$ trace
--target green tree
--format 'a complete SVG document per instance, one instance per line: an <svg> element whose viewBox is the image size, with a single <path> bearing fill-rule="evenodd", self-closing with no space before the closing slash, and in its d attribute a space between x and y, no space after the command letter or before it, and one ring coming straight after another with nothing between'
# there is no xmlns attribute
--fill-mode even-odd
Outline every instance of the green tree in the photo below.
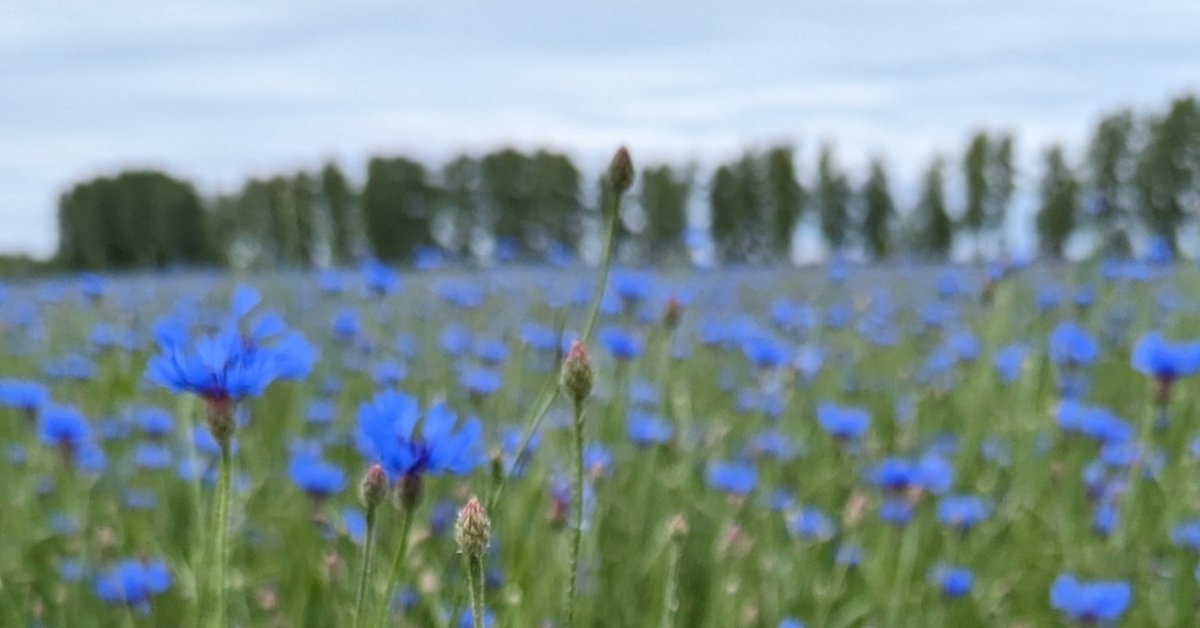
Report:
<svg viewBox="0 0 1200 628"><path fill-rule="evenodd" d="M823 147L818 161L817 178L814 188L814 195L820 218L821 232L831 251L836 252L847 246L852 230L852 223L850 211L851 188L846 175L835 162L832 147L828 146Z"/></svg>
<svg viewBox="0 0 1200 628"><path fill-rule="evenodd" d="M358 231L356 217L353 206L354 202L354 194L347 179L335 163L329 162L322 168L320 185L321 191L328 213L330 228L330 251L334 262L342 265L350 263L354 257L354 239Z"/></svg>
<svg viewBox="0 0 1200 628"><path fill-rule="evenodd" d="M664 164L644 168L640 177L639 199L640 205L646 216L646 236L651 259L659 263L669 256L683 252L683 236L686 225L686 209L690 186L690 177L676 172L671 166Z"/></svg>
<svg viewBox="0 0 1200 628"><path fill-rule="evenodd" d="M395 262L410 262L417 247L433 245L430 219L437 190L429 181L425 167L420 163L403 157L371 159L368 165L367 181L363 194L363 209L368 240L374 255L381 260Z"/></svg>
<svg viewBox="0 0 1200 628"><path fill-rule="evenodd" d="M1075 228L1078 187L1076 177L1066 162L1062 148L1058 146L1053 146L1045 152L1042 180L1040 186L1040 204L1036 218L1036 226L1040 248L1044 254L1056 259L1062 258L1066 241Z"/></svg>
<svg viewBox="0 0 1200 628"><path fill-rule="evenodd" d="M1149 129L1149 141L1140 154L1135 173L1143 225L1150 234L1163 238L1174 250L1177 245L1176 235L1179 227L1187 217L1189 210L1196 202L1198 177L1196 164L1200 162L1200 110L1194 97L1176 99L1165 116L1151 121Z"/></svg>
<svg viewBox="0 0 1200 628"><path fill-rule="evenodd" d="M806 198L806 191L797 179L793 147L785 145L771 147L765 154L765 183L769 207L768 211L772 217L771 250L777 258L787 260L791 258L792 239L796 224L800 217Z"/></svg>
<svg viewBox="0 0 1200 628"><path fill-rule="evenodd" d="M199 197L190 183L153 171L124 172L113 178L101 177L75 186L61 197L58 210L60 233L59 260L68 267L97 269L110 268L159 267L178 264L196 264L217 261L215 248L211 245L205 212Z"/></svg>
<svg viewBox="0 0 1200 628"><path fill-rule="evenodd" d="M944 260L949 256L953 242L953 223L948 213L945 201L944 184L944 161L940 156L933 159L923 178L920 197L912 214L917 221L916 246L918 251L934 259Z"/></svg>
<svg viewBox="0 0 1200 628"><path fill-rule="evenodd" d="M474 236L488 230L487 220L483 213L480 198L482 182L481 162L467 155L461 155L444 166L441 174L444 193L440 211L451 226L452 236L450 244L447 248L462 255L470 254Z"/></svg>
<svg viewBox="0 0 1200 628"><path fill-rule="evenodd" d="M316 243L315 189L315 180L305 172L299 172L291 181L287 191L287 199L292 205L292 211L296 225L297 241L297 246L296 250L298 262L305 267L311 267L314 262L314 251Z"/></svg>
<svg viewBox="0 0 1200 628"><path fill-rule="evenodd" d="M1107 116L1099 122L1089 144L1086 157L1088 202L1084 218L1097 232L1102 243L1102 252L1106 254L1127 255L1132 251L1128 235L1135 225L1137 188L1134 179L1138 152L1135 146L1135 118L1130 110L1123 110Z"/></svg>
<svg viewBox="0 0 1200 628"><path fill-rule="evenodd" d="M896 214L895 206L890 192L888 178L883 162L877 158L870 161L869 174L860 193L863 211L862 236L867 250L873 259L878 261L887 257L891 251L891 236L892 222Z"/></svg>
<svg viewBox="0 0 1200 628"><path fill-rule="evenodd" d="M983 132L977 132L972 138L963 158L963 169L966 197L963 215L963 223L974 239L977 247L985 224L988 220L988 199L990 195L988 171L992 151L988 135Z"/></svg>

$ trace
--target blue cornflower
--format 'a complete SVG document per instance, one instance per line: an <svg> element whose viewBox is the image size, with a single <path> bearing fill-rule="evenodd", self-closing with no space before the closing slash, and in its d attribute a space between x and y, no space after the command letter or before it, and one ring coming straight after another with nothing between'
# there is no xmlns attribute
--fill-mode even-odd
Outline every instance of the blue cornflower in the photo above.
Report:
<svg viewBox="0 0 1200 628"><path fill-rule="evenodd" d="M820 345L811 344L798 347L792 364L798 373L806 380L812 380L819 372L824 362L825 356L825 350Z"/></svg>
<svg viewBox="0 0 1200 628"><path fill-rule="evenodd" d="M969 568L938 564L932 569L929 575L930 582L938 586L944 596L953 598L962 596L968 593L973 581L973 574Z"/></svg>
<svg viewBox="0 0 1200 628"><path fill-rule="evenodd" d="M309 402L306 407L305 416L307 422L315 424L329 424L334 420L336 413L336 404L331 399L314 399Z"/></svg>
<svg viewBox="0 0 1200 628"><path fill-rule="evenodd" d="M879 504L878 515L881 521L892 524L902 526L907 524L911 518L913 509L912 504L906 499L902 497L889 496L885 496Z"/></svg>
<svg viewBox="0 0 1200 628"><path fill-rule="evenodd" d="M472 611L468 608L463 608L459 615L457 623L458 628L471 628L473 616ZM485 628L493 627L495 619L492 612L485 609L483 613L482 624Z"/></svg>
<svg viewBox="0 0 1200 628"><path fill-rule="evenodd" d="M759 432L755 435L750 444L752 451L760 454L782 460L791 459L796 453L796 448L789 437L779 430L767 429Z"/></svg>
<svg viewBox="0 0 1200 628"><path fill-rule="evenodd" d="M612 456L608 449L602 444L593 442L585 445L583 453L584 463L584 467L591 478L605 476L610 472L612 463Z"/></svg>
<svg viewBox="0 0 1200 628"><path fill-rule="evenodd" d="M1129 583L1122 581L1104 581L1080 582L1071 574L1060 574L1053 583L1050 590L1050 598L1051 606L1061 611L1076 622L1095 623L1101 621L1113 621L1120 617L1131 600L1131 589Z"/></svg>
<svg viewBox="0 0 1200 628"><path fill-rule="evenodd" d="M174 416L165 409L151 406L138 408L136 415L137 424L146 436L153 439L160 439L170 434L174 429Z"/></svg>
<svg viewBox="0 0 1200 628"><path fill-rule="evenodd" d="M634 443L640 446L646 446L656 444L663 444L669 441L673 434L673 429L670 423L658 417L640 412L631 412L628 416L626 422L626 434Z"/></svg>
<svg viewBox="0 0 1200 628"><path fill-rule="evenodd" d="M917 468L911 461L900 458L886 458L868 470L866 477L871 483L885 490L898 492L906 490L912 486L919 484L919 476Z"/></svg>
<svg viewBox="0 0 1200 628"><path fill-rule="evenodd" d="M937 506L936 514L938 520L941 524L963 531L969 530L988 516L989 510L983 499L975 495L949 495L941 498Z"/></svg>
<svg viewBox="0 0 1200 628"><path fill-rule="evenodd" d="M104 467L104 454L94 442L89 425L81 413L73 407L61 405L48 405L42 409L38 417L37 430L39 439L43 444L59 448L68 463L75 464L84 470L95 471Z"/></svg>
<svg viewBox="0 0 1200 628"><path fill-rule="evenodd" d="M627 303L635 303L646 300L651 296L654 286L653 277L646 273L624 270L615 270L610 274L609 286L621 300Z"/></svg>
<svg viewBox="0 0 1200 628"><path fill-rule="evenodd" d="M416 479L426 473L435 475L447 472L460 475L469 472L483 460L480 423L473 418L467 420L455 431L456 415L440 402L428 407L418 432L417 426L420 415L417 400L401 392L386 390L375 395L371 400L360 405L357 415L356 443L361 454L370 461L380 463L392 483L403 478Z"/></svg>
<svg viewBox="0 0 1200 628"><path fill-rule="evenodd" d="M1002 348L993 355L993 366L1001 383L1010 384L1018 378L1026 350L1024 346L1019 344L1013 344Z"/></svg>
<svg viewBox="0 0 1200 628"><path fill-rule="evenodd" d="M366 523L364 514L359 508L345 507L340 510L343 528L347 536L356 544L361 544L365 541L366 533Z"/></svg>
<svg viewBox="0 0 1200 628"><path fill-rule="evenodd" d="M1191 375L1200 369L1200 342L1169 343L1159 332L1151 331L1142 335L1133 348L1131 356L1131 365L1138 371L1161 381L1170 382L1177 378Z"/></svg>
<svg viewBox="0 0 1200 628"><path fill-rule="evenodd" d="M35 411L48 401L49 395L46 385L31 380L11 379L2 379L0 383L0 404L12 408L30 412Z"/></svg>
<svg viewBox="0 0 1200 628"><path fill-rule="evenodd" d="M398 273L390 267L375 259L368 259L362 263L360 270L364 282L372 294L383 296L394 292L399 288L400 280Z"/></svg>
<svg viewBox="0 0 1200 628"><path fill-rule="evenodd" d="M793 534L808 539L828 540L836 534L836 527L833 520L816 507L803 507L787 516L787 528Z"/></svg>
<svg viewBox="0 0 1200 628"><path fill-rule="evenodd" d="M1188 520L1175 525L1170 532L1170 540L1172 544L1189 548L1196 551L1200 551L1200 520Z"/></svg>
<svg viewBox="0 0 1200 628"><path fill-rule="evenodd" d="M1112 504L1105 503L1099 505L1094 509L1091 524L1092 530L1096 533L1102 536L1110 535L1118 520L1118 513L1116 509Z"/></svg>
<svg viewBox="0 0 1200 628"><path fill-rule="evenodd" d="M503 362L508 357L508 347L503 339L496 337L478 337L475 342L474 350L477 357L486 364L494 366Z"/></svg>
<svg viewBox="0 0 1200 628"><path fill-rule="evenodd" d="M154 470L166 468L171 466L171 454L169 450L160 443L150 442L138 443L134 450L133 457L134 464L140 468Z"/></svg>
<svg viewBox="0 0 1200 628"><path fill-rule="evenodd" d="M118 604L141 608L147 604L152 596L163 592L170 586L171 578L165 562L157 560L145 562L127 558L110 567L97 576L94 585L94 591L98 597L108 604Z"/></svg>
<svg viewBox="0 0 1200 628"><path fill-rule="evenodd" d="M1062 321L1049 333L1049 357L1055 364L1078 365L1090 364L1096 357L1098 353L1098 345L1092 336L1084 329L1073 321Z"/></svg>
<svg viewBox="0 0 1200 628"><path fill-rule="evenodd" d="M805 628L804 623L794 618L787 617L781 620L777 628Z"/></svg>
<svg viewBox="0 0 1200 628"><path fill-rule="evenodd" d="M787 347L775 339L762 334L755 334L742 340L741 345L744 356L756 367L762 369L770 369L777 368L786 362L789 357Z"/></svg>
<svg viewBox="0 0 1200 628"><path fill-rule="evenodd" d="M852 543L843 543L836 548L834 556L835 564L851 567L857 566L861 560L862 556L862 549L860 545Z"/></svg>
<svg viewBox="0 0 1200 628"><path fill-rule="evenodd" d="M358 313L352 309L348 308L342 308L336 314L332 322L332 326L334 335L337 339L345 341L351 341L357 336L360 328L359 322Z"/></svg>
<svg viewBox="0 0 1200 628"><path fill-rule="evenodd" d="M483 367L472 366L464 368L459 375L459 383L469 394L479 397L485 397L499 390L503 382L501 373L495 370Z"/></svg>
<svg viewBox="0 0 1200 628"><path fill-rule="evenodd" d="M830 403L820 403L817 408L817 419L822 428L837 440L846 440L858 438L864 433L869 424L870 416L865 409L849 407L843 407Z"/></svg>
<svg viewBox="0 0 1200 628"><path fill-rule="evenodd" d="M371 370L371 377L373 382L380 386L391 387L397 385L406 378L407 370L406 365L396 360L386 359L375 363Z"/></svg>
<svg viewBox="0 0 1200 628"><path fill-rule="evenodd" d="M747 494L752 491L756 483L756 472L753 466L749 464L723 461L709 463L706 473L706 481L713 488L728 493L742 495Z"/></svg>
<svg viewBox="0 0 1200 628"><path fill-rule="evenodd" d="M624 360L632 360L640 355L642 348L641 341L635 336L626 330L615 327L606 327L598 333L597 338L613 358Z"/></svg>
<svg viewBox="0 0 1200 628"><path fill-rule="evenodd" d="M313 451L309 448L301 447L294 452L288 466L289 476L293 483L307 494L316 499L324 499L340 491L345 485L345 472L341 468L322 459L317 451Z"/></svg>

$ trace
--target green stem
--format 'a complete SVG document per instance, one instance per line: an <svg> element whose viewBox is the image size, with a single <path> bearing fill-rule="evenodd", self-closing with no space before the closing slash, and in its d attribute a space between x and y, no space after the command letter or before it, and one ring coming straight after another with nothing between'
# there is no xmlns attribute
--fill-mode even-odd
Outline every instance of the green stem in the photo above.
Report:
<svg viewBox="0 0 1200 628"><path fill-rule="evenodd" d="M681 543L673 540L670 545L668 556L668 577L665 585L662 617L660 623L660 628L673 628L675 624L675 618L679 605L678 592L679 570L681 555Z"/></svg>
<svg viewBox="0 0 1200 628"><path fill-rule="evenodd" d="M232 463L229 442L222 442L215 497L216 515L216 526L212 568L214 573L212 585L215 589L215 603L213 607L213 626L220 628L226 624L226 585L225 576L227 559L228 525Z"/></svg>
<svg viewBox="0 0 1200 628"><path fill-rule="evenodd" d="M490 494L486 507L487 512L491 513L495 511L506 487L518 467L531 439L543 420L547 412L560 392L556 374L546 385L534 406L535 410L530 416L522 435L513 464L504 474L502 479Z"/></svg>
<svg viewBox="0 0 1200 628"><path fill-rule="evenodd" d="M583 451L584 443L583 404L581 400L575 404L574 422L574 484L572 494L572 507L574 518L572 533L572 542L570 558L570 572L569 576L567 628L575 628L576 600L579 556L581 547L583 519L583 481L584 470Z"/></svg>
<svg viewBox="0 0 1200 628"><path fill-rule="evenodd" d="M580 342L585 343L589 340L599 311L600 304L607 281L615 237L619 221L620 199L620 194L614 192L612 203L613 207L608 213L608 219L607 232L603 244L602 253L587 317L581 330Z"/></svg>
<svg viewBox="0 0 1200 628"><path fill-rule="evenodd" d="M391 600L391 595L407 552L411 528L415 515L416 507L405 510L401 534L400 546L393 560L387 581L387 585L384 592L385 597L382 603L378 625L385 626L387 621Z"/></svg>
<svg viewBox="0 0 1200 628"><path fill-rule="evenodd" d="M483 628L484 598L484 582L482 562L482 556L466 556L467 565L468 587L472 617L472 628Z"/></svg>
<svg viewBox="0 0 1200 628"><path fill-rule="evenodd" d="M377 515L377 507L372 506L367 509L366 520L366 536L364 544L363 560L356 598L354 627L360 628L364 623L366 613L365 603L367 586L370 576L375 546L375 527Z"/></svg>

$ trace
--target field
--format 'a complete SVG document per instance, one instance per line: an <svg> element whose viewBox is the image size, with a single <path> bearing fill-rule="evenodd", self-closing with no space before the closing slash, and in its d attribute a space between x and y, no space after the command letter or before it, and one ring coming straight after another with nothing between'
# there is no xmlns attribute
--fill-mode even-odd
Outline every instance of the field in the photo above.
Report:
<svg viewBox="0 0 1200 628"><path fill-rule="evenodd" d="M613 270L587 350L594 373L593 393L584 405L584 488L577 626L623 627L1047 626L1080 623L1144 626L1196 626L1200 504L1195 372L1200 355L1194 346L1151 347L1145 331L1177 341L1200 337L1200 270L1129 263L1005 269L910 267L644 272ZM385 500L376 512L374 565L366 581L362 625L470 626L466 569L454 537L457 512L473 494L487 507L491 536L483 561L487 618L496 627L564 626L572 552L573 406L558 390L560 361L586 315L594 275L584 270L510 269L387 274L377 269L313 275L74 277L8 285L0 311L6 344L0 362L0 487L0 626L194 626L210 618L219 448L205 426L224 408L235 422L224 603L231 626L355 626L366 529L358 484L373 459L362 428L375 395L392 388L416 401L427 444L450 411L463 435L476 417L480 431L450 469L429 461L407 512ZM175 344L189 351L195 338L234 325L245 342L285 342L279 322L300 335L319 356L228 407L164 386L146 365ZM522 450L523 435L544 401L552 401ZM394 592L385 582L406 538Z"/></svg>

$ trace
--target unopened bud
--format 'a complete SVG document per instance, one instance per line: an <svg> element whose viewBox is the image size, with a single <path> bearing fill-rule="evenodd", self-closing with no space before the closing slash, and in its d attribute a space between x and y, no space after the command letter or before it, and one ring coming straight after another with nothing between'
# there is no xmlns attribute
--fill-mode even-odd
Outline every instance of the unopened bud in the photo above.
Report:
<svg viewBox="0 0 1200 628"><path fill-rule="evenodd" d="M682 306L674 295L670 295L664 305L662 313L662 322L664 327L669 330L674 330L678 325L682 316Z"/></svg>
<svg viewBox="0 0 1200 628"><path fill-rule="evenodd" d="M583 344L576 339L572 344L562 364L561 377L561 385L578 408L583 402L590 394L592 390L594 373L589 358Z"/></svg>
<svg viewBox="0 0 1200 628"><path fill-rule="evenodd" d="M376 508L386 497L388 486L387 480L381 465L373 464L365 473L360 483L359 494L361 501L368 510Z"/></svg>
<svg viewBox="0 0 1200 628"><path fill-rule="evenodd" d="M476 497L472 497L459 512L455 527L455 538L460 551L468 557L477 558L483 555L488 547L490 539L490 522L482 506Z"/></svg>
<svg viewBox="0 0 1200 628"><path fill-rule="evenodd" d="M609 184L613 192L618 196L623 193L631 187L634 176L634 171L632 161L628 151L626 147L620 147L610 163L607 174Z"/></svg>

